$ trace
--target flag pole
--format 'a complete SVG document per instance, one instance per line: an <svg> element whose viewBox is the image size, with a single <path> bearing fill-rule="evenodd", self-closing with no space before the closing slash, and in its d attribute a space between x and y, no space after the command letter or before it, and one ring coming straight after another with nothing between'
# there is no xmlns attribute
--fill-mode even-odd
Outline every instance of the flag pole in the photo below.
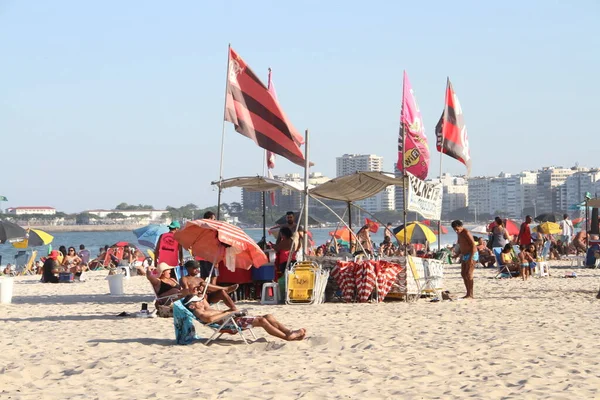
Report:
<svg viewBox="0 0 600 400"><path fill-rule="evenodd" d="M443 133L444 116L446 113L446 103L447 105L446 99L448 91L449 81L449 77L447 77L447 86L445 96L444 111L442 115L442 124L441 128L442 130L441 134L442 138L439 153L440 151L440 161L439 178L442 185L442 212L443 210L443 188L444 186L442 182L442 165L443 155L445 136ZM441 249L441 233L442 235L441 226L441 215L438 221L438 251L442 250Z"/></svg>
<svg viewBox="0 0 600 400"><path fill-rule="evenodd" d="M308 187L309 171L310 164L309 163L309 131L307 128L305 131L305 150L304 183L304 223L303 248L303 254L306 255L308 247L308 233L307 235L308 227L308 211L309 191Z"/></svg>
<svg viewBox="0 0 600 400"><path fill-rule="evenodd" d="M403 173L403 214L404 236L403 238L405 257L408 255L407 252L407 192L406 194L408 176L406 169L405 157L406 135L406 131L403 120L404 103L404 99L405 81L406 73L404 70L403 77L402 102L401 108L400 127L402 139L402 144L401 165Z"/></svg>
<svg viewBox="0 0 600 400"><path fill-rule="evenodd" d="M262 190L262 213L263 235L262 239L263 243L263 250L266 249L266 192ZM266 149L264 149L263 156L263 177L267 177L267 170L269 169L267 155L268 153ZM271 69L269 66L268 71L268 76L267 89L270 90L271 80Z"/></svg>
<svg viewBox="0 0 600 400"><path fill-rule="evenodd" d="M229 43L228 45L227 61L226 76L225 95L224 102L224 110L222 126L222 131L221 150L220 157L219 180L218 194L217 215L217 220L221 219L220 218L221 196L222 192L223 170L224 147L225 131L225 125L227 97L229 77L231 46Z"/></svg>

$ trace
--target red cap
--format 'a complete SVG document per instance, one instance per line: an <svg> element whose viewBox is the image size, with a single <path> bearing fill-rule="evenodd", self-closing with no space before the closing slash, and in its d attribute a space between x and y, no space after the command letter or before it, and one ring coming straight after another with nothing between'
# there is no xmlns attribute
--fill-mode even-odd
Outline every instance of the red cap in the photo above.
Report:
<svg viewBox="0 0 600 400"><path fill-rule="evenodd" d="M59 252L56 250L52 250L48 256L48 258L56 260L58 257L59 256Z"/></svg>

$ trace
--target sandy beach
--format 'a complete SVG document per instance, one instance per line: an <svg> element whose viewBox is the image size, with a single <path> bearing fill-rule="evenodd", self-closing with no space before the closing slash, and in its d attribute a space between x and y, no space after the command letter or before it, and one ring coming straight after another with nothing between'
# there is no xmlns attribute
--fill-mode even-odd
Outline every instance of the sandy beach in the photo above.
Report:
<svg viewBox="0 0 600 400"><path fill-rule="evenodd" d="M143 276L125 280L125 296L109 296L104 272L93 272L87 282L67 284L40 284L37 277L15 278L13 304L0 306L0 399L47 399L84 398L88 399L207 398L309 399L396 398L597 398L600 380L597 368L600 351L596 342L599 329L600 301L595 299L600 279L600 270L576 269L577 278L569 279L562 277L575 269L567 266L553 269L551 278L494 280L492 269L477 269L475 284L476 300L432 303L424 298L415 303L351 304L328 303L316 306L264 306L254 302L241 303L253 314L273 313L284 323L294 328L306 327L308 338L301 342L286 342L267 336L261 329L255 329L259 339L247 346L235 337L228 336L207 348L200 342L187 346L175 345L172 319L148 319L115 317L122 311L137 312L142 302L152 301L150 285ZM446 269L446 288L457 295L464 293L457 264ZM197 327L200 335L208 333L207 328Z"/></svg>

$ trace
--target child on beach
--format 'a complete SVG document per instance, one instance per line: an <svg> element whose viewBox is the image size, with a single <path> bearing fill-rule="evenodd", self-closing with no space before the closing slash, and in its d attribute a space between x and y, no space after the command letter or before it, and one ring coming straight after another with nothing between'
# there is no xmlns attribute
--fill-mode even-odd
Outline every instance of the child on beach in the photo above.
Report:
<svg viewBox="0 0 600 400"><path fill-rule="evenodd" d="M533 257L529 252L529 246L520 245L520 253L518 254L518 258L521 266L520 271L523 281L527 280L530 275L530 263L534 261Z"/></svg>

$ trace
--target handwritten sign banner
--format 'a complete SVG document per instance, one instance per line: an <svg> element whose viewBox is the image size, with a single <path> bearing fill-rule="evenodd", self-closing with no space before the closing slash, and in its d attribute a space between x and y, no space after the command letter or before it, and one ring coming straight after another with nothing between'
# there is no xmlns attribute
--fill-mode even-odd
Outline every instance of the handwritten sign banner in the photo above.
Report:
<svg viewBox="0 0 600 400"><path fill-rule="evenodd" d="M407 210L417 212L426 219L437 220L441 220L442 202L442 194L443 190L441 182L435 184L426 182L409 173L408 174L408 185Z"/></svg>

